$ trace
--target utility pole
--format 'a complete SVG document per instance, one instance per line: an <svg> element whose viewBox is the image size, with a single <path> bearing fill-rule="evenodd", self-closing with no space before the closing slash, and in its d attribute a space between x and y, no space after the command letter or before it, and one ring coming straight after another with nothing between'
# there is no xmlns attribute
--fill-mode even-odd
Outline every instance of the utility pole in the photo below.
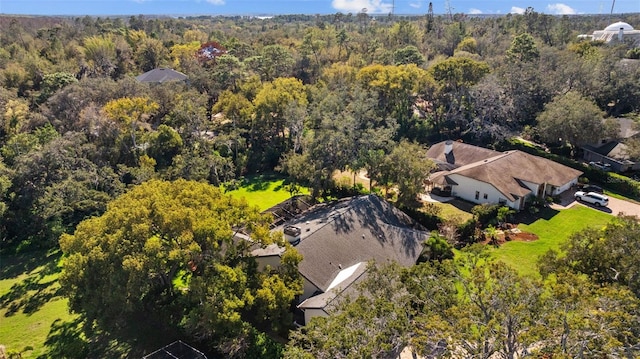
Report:
<svg viewBox="0 0 640 359"><path fill-rule="evenodd" d="M613 13L615 4L615 0L613 0L610 14L610 21L612 21L613 17Z"/></svg>

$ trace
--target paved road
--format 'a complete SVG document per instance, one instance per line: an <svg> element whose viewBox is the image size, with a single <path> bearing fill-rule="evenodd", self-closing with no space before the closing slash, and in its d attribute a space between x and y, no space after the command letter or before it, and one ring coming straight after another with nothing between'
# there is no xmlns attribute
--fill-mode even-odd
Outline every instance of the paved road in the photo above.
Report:
<svg viewBox="0 0 640 359"><path fill-rule="evenodd" d="M631 202L615 198L609 197L609 205L606 207L599 207L586 203L573 200L573 192L571 192L570 196L566 195L563 195L563 199L561 207L567 208L577 204L587 206L616 216L622 213L628 215L632 215L640 217L640 204L638 204Z"/></svg>

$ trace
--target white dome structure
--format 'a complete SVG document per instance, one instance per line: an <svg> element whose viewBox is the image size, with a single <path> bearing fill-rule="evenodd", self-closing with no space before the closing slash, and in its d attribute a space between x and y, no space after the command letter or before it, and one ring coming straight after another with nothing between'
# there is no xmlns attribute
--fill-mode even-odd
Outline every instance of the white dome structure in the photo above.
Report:
<svg viewBox="0 0 640 359"><path fill-rule="evenodd" d="M613 31L618 32L619 30L628 31L633 31L634 29L632 26L625 22L617 22L608 26L603 30L606 31Z"/></svg>
<svg viewBox="0 0 640 359"><path fill-rule="evenodd" d="M590 39L594 41L601 41L608 44L610 43L631 41L636 46L640 46L640 30L636 30L629 24L625 22L617 22L607 26L604 30L594 31L592 35L579 35L578 39Z"/></svg>

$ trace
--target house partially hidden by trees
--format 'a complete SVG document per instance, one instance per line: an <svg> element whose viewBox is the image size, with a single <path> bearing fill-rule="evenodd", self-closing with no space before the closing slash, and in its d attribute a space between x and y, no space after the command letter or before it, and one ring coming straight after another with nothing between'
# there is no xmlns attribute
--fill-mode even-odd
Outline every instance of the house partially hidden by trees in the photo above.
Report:
<svg viewBox="0 0 640 359"><path fill-rule="evenodd" d="M616 136L612 138L601 138L598 143L588 144L582 147L583 151L583 157L588 163L592 161L610 165L612 170L616 172L623 172L640 169L640 162L637 161L638 149L637 145L638 141L637 136L639 132L636 123L632 119L624 118L618 118L612 121L618 124L619 129Z"/></svg>
<svg viewBox="0 0 640 359"><path fill-rule="evenodd" d="M428 156L438 165L438 171L432 174L429 179L429 187L432 191L436 188L443 192L477 204L490 203L499 203L517 210L523 209L529 198L536 197L542 198L561 194L576 184L582 172L547 159L531 155L517 150L502 152L494 151L463 143L449 140L435 144L428 151Z"/></svg>
<svg viewBox="0 0 640 359"><path fill-rule="evenodd" d="M136 81L143 83L161 83L173 81L187 81L188 76L178 71L172 69L166 68L156 68L146 72L136 77Z"/></svg>
<svg viewBox="0 0 640 359"><path fill-rule="evenodd" d="M297 228L297 231L285 231L285 237L292 243L299 242L296 248L303 258L298 267L304 282L303 293L298 299L298 307L304 316L305 324L314 316L327 316L340 299L349 293L355 292L355 284L363 279L366 275L369 262L382 264L394 261L403 266L411 266L415 264L430 234L403 212L384 200L374 195L366 195L318 205L275 230ZM271 245L271 248L253 251L260 266L277 264L280 260L273 260L284 252ZM288 238L294 235L300 238Z"/></svg>

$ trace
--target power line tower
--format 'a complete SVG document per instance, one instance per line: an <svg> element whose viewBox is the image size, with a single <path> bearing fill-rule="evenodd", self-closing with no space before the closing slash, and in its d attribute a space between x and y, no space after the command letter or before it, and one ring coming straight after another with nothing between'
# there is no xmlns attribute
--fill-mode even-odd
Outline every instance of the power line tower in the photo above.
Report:
<svg viewBox="0 0 640 359"><path fill-rule="evenodd" d="M432 31L433 29L434 23L433 25L434 19L433 8L433 4L431 1L429 4L427 18L427 31L428 33Z"/></svg>

